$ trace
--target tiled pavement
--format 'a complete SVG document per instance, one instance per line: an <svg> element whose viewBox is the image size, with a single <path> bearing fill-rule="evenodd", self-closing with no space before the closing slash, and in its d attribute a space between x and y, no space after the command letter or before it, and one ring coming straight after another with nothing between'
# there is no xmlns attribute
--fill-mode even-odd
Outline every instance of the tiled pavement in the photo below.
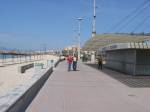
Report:
<svg viewBox="0 0 150 112"><path fill-rule="evenodd" d="M123 73L118 72L105 68L100 72L102 72L115 79L116 80L117 80L126 85L133 88L150 88L150 76L134 76ZM86 65L87 65L96 69L97 69L97 65L96 64L86 63Z"/></svg>
<svg viewBox="0 0 150 112"><path fill-rule="evenodd" d="M68 72L67 70L67 66L66 62L61 62L58 66L47 81L41 90L31 104L27 109L26 112L150 112L150 105L149 107L150 101L150 88L146 87L139 88L137 87L135 88L128 86L116 78L112 76L109 74L116 74L116 77L118 77L119 73L105 70L101 71L94 68L81 63L79 63L78 71L72 71Z"/></svg>

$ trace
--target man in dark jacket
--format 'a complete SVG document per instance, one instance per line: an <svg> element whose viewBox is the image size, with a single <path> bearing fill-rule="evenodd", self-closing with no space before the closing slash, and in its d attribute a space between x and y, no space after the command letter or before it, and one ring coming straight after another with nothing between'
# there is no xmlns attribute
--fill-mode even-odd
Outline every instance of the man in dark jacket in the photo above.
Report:
<svg viewBox="0 0 150 112"><path fill-rule="evenodd" d="M101 69L102 71L102 58L98 58L98 69Z"/></svg>

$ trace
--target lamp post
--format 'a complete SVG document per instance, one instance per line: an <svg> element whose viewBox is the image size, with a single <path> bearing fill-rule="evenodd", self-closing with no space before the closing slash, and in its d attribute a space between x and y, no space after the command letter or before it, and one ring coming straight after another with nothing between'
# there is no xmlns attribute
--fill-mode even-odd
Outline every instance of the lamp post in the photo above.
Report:
<svg viewBox="0 0 150 112"><path fill-rule="evenodd" d="M94 0L93 7L94 8L93 11L93 18L92 31L92 37L96 36L96 7L97 9L96 4L96 0Z"/></svg>
<svg viewBox="0 0 150 112"><path fill-rule="evenodd" d="M80 42L81 30L81 21L84 19L82 18L77 18L78 22L78 59L80 59Z"/></svg>

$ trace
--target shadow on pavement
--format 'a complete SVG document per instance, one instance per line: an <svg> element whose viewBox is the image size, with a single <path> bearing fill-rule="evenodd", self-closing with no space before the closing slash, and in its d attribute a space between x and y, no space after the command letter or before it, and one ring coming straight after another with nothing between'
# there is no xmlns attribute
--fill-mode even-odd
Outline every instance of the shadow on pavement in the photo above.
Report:
<svg viewBox="0 0 150 112"><path fill-rule="evenodd" d="M137 88L146 88L150 87L150 76L133 76L126 74L115 71L110 69L106 68L103 67L103 70L99 70L97 66L97 64L90 64L92 63L88 64L90 63L86 64L88 63L85 64L96 69L102 72L115 79L128 86L128 87Z"/></svg>

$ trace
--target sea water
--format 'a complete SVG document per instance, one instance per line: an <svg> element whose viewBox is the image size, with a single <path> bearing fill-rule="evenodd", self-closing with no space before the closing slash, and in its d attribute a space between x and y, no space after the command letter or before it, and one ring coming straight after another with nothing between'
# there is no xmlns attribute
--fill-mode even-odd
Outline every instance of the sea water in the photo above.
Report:
<svg viewBox="0 0 150 112"><path fill-rule="evenodd" d="M12 58L12 55L5 55L5 58ZM0 54L0 59L4 58L4 55Z"/></svg>

